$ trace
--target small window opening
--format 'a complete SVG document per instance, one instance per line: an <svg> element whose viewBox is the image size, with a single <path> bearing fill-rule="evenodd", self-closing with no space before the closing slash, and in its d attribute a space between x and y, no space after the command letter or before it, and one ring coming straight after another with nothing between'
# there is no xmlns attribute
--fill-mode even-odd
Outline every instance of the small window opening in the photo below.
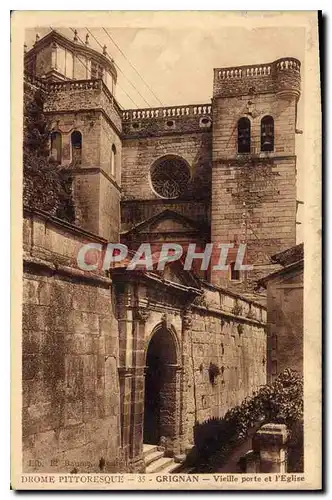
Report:
<svg viewBox="0 0 332 500"><path fill-rule="evenodd" d="M82 156L82 134L78 131L74 131L71 135L72 155L72 161L73 165L79 165L81 164Z"/></svg>
<svg viewBox="0 0 332 500"><path fill-rule="evenodd" d="M261 151L266 152L275 150L274 149L274 121L272 117L270 116L265 116L261 121Z"/></svg>
<svg viewBox="0 0 332 500"><path fill-rule="evenodd" d="M240 280L240 271L237 269L235 269L235 262L234 262L230 264L231 276L231 280Z"/></svg>
<svg viewBox="0 0 332 500"><path fill-rule="evenodd" d="M97 79L97 64L95 62L91 61L91 79Z"/></svg>
<svg viewBox="0 0 332 500"><path fill-rule="evenodd" d="M116 157L116 148L114 144L113 143L111 150L111 175L114 176L115 176Z"/></svg>
<svg viewBox="0 0 332 500"><path fill-rule="evenodd" d="M250 120L247 118L241 118L238 122L238 153L250 153L250 144L251 140L250 135Z"/></svg>

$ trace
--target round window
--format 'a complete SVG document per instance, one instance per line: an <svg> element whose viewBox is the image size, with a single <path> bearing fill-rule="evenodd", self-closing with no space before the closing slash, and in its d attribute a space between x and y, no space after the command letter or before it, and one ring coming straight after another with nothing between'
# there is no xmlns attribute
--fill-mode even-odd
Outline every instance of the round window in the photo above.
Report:
<svg viewBox="0 0 332 500"><path fill-rule="evenodd" d="M179 158L173 157L168 157L160 160L155 164L153 166L150 173L152 185L157 194L165 198L176 198L183 194L187 187L190 177L190 171L185 161Z"/></svg>

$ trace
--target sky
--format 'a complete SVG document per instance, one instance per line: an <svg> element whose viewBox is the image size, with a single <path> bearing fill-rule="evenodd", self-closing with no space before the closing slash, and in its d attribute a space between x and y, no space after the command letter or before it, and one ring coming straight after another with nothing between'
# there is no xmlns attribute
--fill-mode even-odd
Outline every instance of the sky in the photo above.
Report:
<svg viewBox="0 0 332 500"><path fill-rule="evenodd" d="M127 109L160 106L160 102L165 106L190 104L209 103L212 96L213 68L271 62L281 57L290 56L298 58L302 65L302 84L304 76L305 28L295 26L269 27L221 26L217 28L202 24L198 26L174 26L170 22L169 26L153 27L105 27L122 52L122 54L102 28L89 28L101 45L107 45L108 54L116 61L118 75L118 83L115 97L122 107ZM303 200L303 183L301 166L303 161L303 135L296 135L296 147L298 175L298 199ZM50 26L43 28L27 29L25 39L28 49L32 48L37 31L41 38L51 30ZM303 112L304 98L302 94L298 106L298 129L303 129ZM68 27L55 28L68 38L73 39L73 31ZM91 35L89 39L90 46L98 51L102 50ZM79 37L85 42L86 28L77 28ZM302 241L301 227L298 225L298 241ZM302 207L299 206L298 221L302 220Z"/></svg>

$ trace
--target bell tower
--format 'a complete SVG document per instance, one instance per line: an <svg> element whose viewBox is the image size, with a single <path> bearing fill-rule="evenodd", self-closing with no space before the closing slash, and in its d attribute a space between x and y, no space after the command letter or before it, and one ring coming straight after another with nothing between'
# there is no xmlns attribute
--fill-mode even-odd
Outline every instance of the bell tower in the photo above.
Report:
<svg viewBox="0 0 332 500"><path fill-rule="evenodd" d="M296 244L296 170L295 139L297 104L300 94L300 62L296 59L289 57L266 64L215 69L212 106L213 118L211 239L213 243L233 243L235 250L230 252L229 271L211 271L211 282L225 286L235 286L240 289L248 289L255 280L267 273L271 255ZM239 243L246 244L245 264L253 265L253 270L232 273L232 266Z"/></svg>
<svg viewBox="0 0 332 500"><path fill-rule="evenodd" d="M25 70L27 75L41 84L46 97L44 111L51 126L51 155L53 160L69 170L73 179L72 187L75 209L75 224L110 241L119 242L120 212L121 158L122 143L120 137L122 130L122 112L114 97L117 78L117 73L112 59L108 56L106 45L101 53L91 48L88 35L83 43L75 31L73 40L68 39L56 31L52 31L40 39L37 35L35 44L25 55Z"/></svg>

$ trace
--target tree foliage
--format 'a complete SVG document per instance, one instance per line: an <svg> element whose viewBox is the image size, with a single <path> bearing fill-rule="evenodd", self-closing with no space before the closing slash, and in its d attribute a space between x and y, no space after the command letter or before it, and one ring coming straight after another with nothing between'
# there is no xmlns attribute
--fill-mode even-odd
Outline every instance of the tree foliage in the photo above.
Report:
<svg viewBox="0 0 332 500"><path fill-rule="evenodd" d="M50 131L47 121L43 112L44 100L42 91L38 90L30 91L25 92L24 100L23 149L23 204L29 207L42 210L70 222L74 221L74 208L72 200L72 180L69 171L63 168L50 160Z"/></svg>
<svg viewBox="0 0 332 500"><path fill-rule="evenodd" d="M240 405L228 410L222 418L211 418L202 423L196 423L194 430L195 451L194 462L190 464L201 472L215 472L228 458L235 447L248 437L249 431L266 423L285 423L289 431L288 447L289 461L289 470L300 470L303 466L303 378L290 369L286 369L283 373L279 375L273 384L263 386L251 397L244 400Z"/></svg>

